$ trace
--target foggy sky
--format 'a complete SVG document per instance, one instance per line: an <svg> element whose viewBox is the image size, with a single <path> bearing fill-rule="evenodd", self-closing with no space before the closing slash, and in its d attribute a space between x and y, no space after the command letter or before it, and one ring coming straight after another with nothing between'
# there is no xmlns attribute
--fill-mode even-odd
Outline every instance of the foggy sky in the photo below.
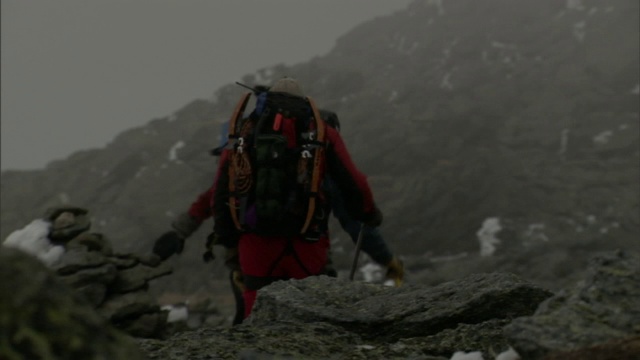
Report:
<svg viewBox="0 0 640 360"><path fill-rule="evenodd" d="M167 116L194 99L208 99L219 86L238 80L244 75L277 63L296 64L330 52L338 38L360 23L405 8L410 0L134 0L87 0L1 0L1 166L2 170L43 168L50 161L65 158L75 151L102 147L122 131L142 125L154 118Z"/></svg>

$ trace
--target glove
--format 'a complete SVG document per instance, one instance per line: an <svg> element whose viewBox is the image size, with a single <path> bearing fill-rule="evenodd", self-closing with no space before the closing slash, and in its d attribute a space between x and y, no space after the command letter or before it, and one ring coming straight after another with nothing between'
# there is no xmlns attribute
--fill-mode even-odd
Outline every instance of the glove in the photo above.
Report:
<svg viewBox="0 0 640 360"><path fill-rule="evenodd" d="M244 280L242 272L239 270L233 270L232 273L232 279L235 287L239 289L242 292L246 291L246 288L244 284Z"/></svg>
<svg viewBox="0 0 640 360"><path fill-rule="evenodd" d="M159 256L163 260L165 260L172 255L181 253L184 247L184 243L185 239L179 235L176 231L169 231L160 236L155 242L153 249L153 253Z"/></svg>
<svg viewBox="0 0 640 360"><path fill-rule="evenodd" d="M382 224L383 219L383 215L381 211L379 210L377 206L374 206L374 210L372 213L366 214L364 219L363 222L366 226L373 228L378 227Z"/></svg>
<svg viewBox="0 0 640 360"><path fill-rule="evenodd" d="M387 272L386 277L394 281L396 287L402 286L404 275L404 265L402 261L395 256L391 260L387 265Z"/></svg>
<svg viewBox="0 0 640 360"><path fill-rule="evenodd" d="M174 231L178 233L181 237L185 239L192 235L200 226L202 222L187 213L182 213L175 218L171 225Z"/></svg>

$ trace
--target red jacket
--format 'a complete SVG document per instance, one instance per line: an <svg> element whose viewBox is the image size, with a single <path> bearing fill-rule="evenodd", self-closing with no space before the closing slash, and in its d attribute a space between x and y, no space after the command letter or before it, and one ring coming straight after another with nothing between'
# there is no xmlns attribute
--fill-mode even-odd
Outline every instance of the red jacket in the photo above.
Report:
<svg viewBox="0 0 640 360"><path fill-rule="evenodd" d="M192 203L188 211L188 214L199 222L202 222L212 216L211 200L214 192L214 185L207 190L199 195L195 202Z"/></svg>
<svg viewBox="0 0 640 360"><path fill-rule="evenodd" d="M213 215L213 196L215 189L217 183L220 175L220 171L218 171L215 178L214 183L211 187L204 192L199 195L195 202L192 203L188 211L188 214L195 219L200 222L204 221ZM228 152L224 151L220 158L220 164L228 158Z"/></svg>

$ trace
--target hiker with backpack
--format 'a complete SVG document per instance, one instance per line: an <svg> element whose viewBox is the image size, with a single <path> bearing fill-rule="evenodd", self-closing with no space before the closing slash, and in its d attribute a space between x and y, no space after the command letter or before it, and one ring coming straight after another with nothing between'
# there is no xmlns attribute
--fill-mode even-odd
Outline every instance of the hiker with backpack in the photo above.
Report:
<svg viewBox="0 0 640 360"><path fill-rule="evenodd" d="M183 248L185 239L189 237L199 228L203 221L212 216L210 205L214 189L213 185L195 199L187 212L179 215L172 223L172 230L163 234L155 241L153 252L164 259L174 254L181 253ZM387 278L393 280L396 286L402 284L404 273L403 264L397 257L392 254L377 228L365 226L363 232L362 250L370 256L373 261L387 268ZM339 189L327 175L322 184L323 191L331 194L331 209L343 228L356 244L361 223L350 217L347 211ZM236 313L233 321L234 325L240 323L244 316L244 305L241 294L243 285L235 248L225 251L225 262L230 269L229 277L236 302ZM320 109L319 114L326 124L339 131L340 125L336 112ZM214 239L210 237L207 243L207 249L203 257L206 262L214 258L213 251ZM221 145L211 151L213 156L220 156L227 145L226 136L222 136ZM330 265L331 259L329 257L323 273L334 277L338 274ZM268 87L258 86L256 95L267 91ZM226 122L222 130L223 135L229 130Z"/></svg>
<svg viewBox="0 0 640 360"><path fill-rule="evenodd" d="M248 117L242 117L251 93L244 94L236 107L229 126L229 148L224 151L219 166L213 201L214 231L217 242L229 249L237 248L240 268L244 279L245 318L251 312L258 290L274 281L282 279L301 279L309 276L321 274L326 265L329 247L328 226L331 195L323 190L321 185L325 175L329 175L344 197L346 207L351 217L371 227L380 226L383 216L375 205L372 193L365 176L356 168L337 130L325 125L312 99L305 96L296 81L290 78L283 78L257 97L255 108Z"/></svg>

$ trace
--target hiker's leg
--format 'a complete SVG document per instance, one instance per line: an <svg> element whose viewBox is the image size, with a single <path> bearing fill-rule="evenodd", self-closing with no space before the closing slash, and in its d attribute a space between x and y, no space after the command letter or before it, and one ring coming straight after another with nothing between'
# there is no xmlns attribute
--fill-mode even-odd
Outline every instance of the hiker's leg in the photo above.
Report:
<svg viewBox="0 0 640 360"><path fill-rule="evenodd" d="M362 250L371 257L373 261L381 265L385 266L392 260L393 256L387 244L384 240L378 228L372 228L365 225L363 229Z"/></svg>
<svg viewBox="0 0 640 360"><path fill-rule="evenodd" d="M374 228L365 226L363 230L362 250L372 258L377 264L386 265L391 260L393 256L387 244L382 237L381 233L378 228ZM340 223L342 227L349 235L354 243L357 243L357 241L361 227L361 223L355 220L349 216L346 210L342 205L343 204L340 200L336 204L332 202L334 214Z"/></svg>
<svg viewBox="0 0 640 360"><path fill-rule="evenodd" d="M281 272L278 266L285 251L286 242L279 238L269 238L261 237L251 233L241 235L239 241L238 248L240 265L244 278L244 284L247 289L243 292L244 306L244 317L246 318L251 312L258 290L273 281L273 276L281 276Z"/></svg>
<svg viewBox="0 0 640 360"><path fill-rule="evenodd" d="M289 277L297 279L301 279L310 276L323 274L327 261L328 252L330 244L329 240L327 236L321 236L318 241L314 242L305 241L301 238L293 239L293 246L294 252L283 261L283 267L285 267Z"/></svg>
<svg viewBox="0 0 640 360"><path fill-rule="evenodd" d="M256 299L257 295L257 290L251 290L247 289L247 290L243 292L244 308L244 310L243 319L247 318L250 314Z"/></svg>
<svg viewBox="0 0 640 360"><path fill-rule="evenodd" d="M243 292L236 284L233 277L233 270L229 274L230 283L234 297L235 303L235 313L232 325L240 324L244 318L245 312L245 306Z"/></svg>
<svg viewBox="0 0 640 360"><path fill-rule="evenodd" d="M360 223L352 218L347 211L342 194L332 181L327 180L325 187L328 192L330 192L330 198L332 211L334 216L339 222L344 231L348 233L354 243L357 241L358 234L360 227Z"/></svg>

